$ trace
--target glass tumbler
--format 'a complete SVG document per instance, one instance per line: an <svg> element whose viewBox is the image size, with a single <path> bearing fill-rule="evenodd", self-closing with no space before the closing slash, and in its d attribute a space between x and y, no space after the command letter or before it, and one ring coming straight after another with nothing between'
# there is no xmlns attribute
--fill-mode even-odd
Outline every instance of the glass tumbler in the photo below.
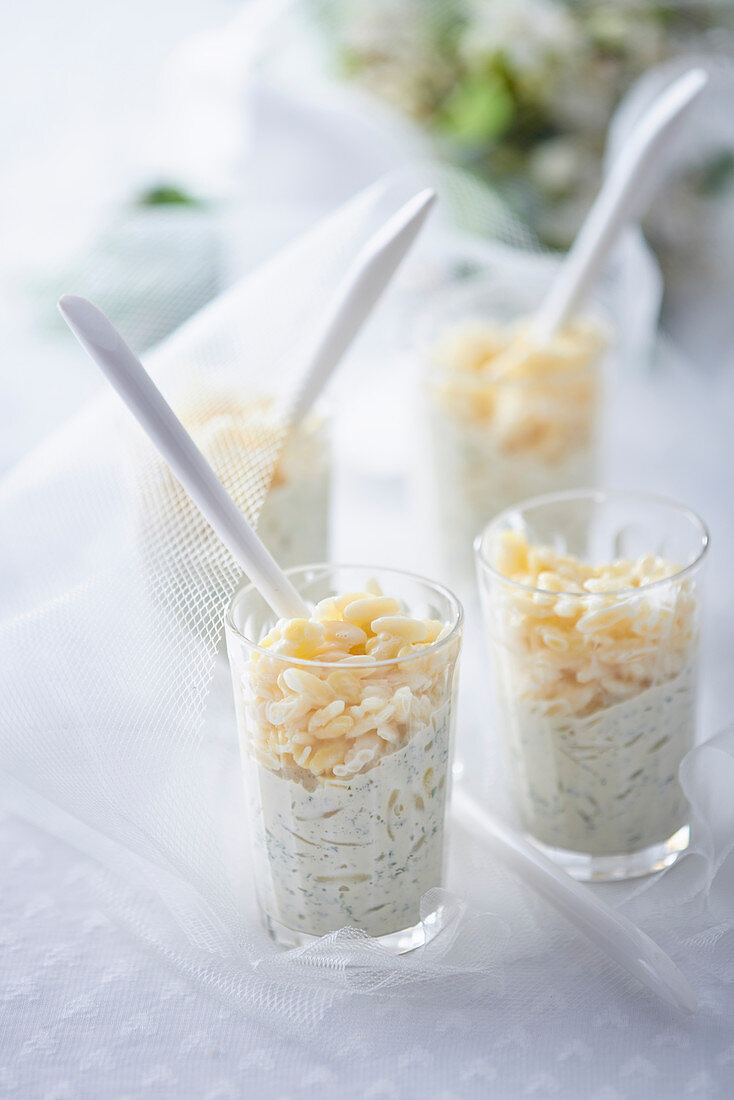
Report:
<svg viewBox="0 0 734 1100"><path fill-rule="evenodd" d="M463 617L461 606L448 589L400 571L322 564L288 570L289 577L308 604L352 592L365 592L368 581L375 580L385 594L401 600L412 618L441 620L444 636L417 652L389 660L355 656L334 661L288 657L258 644L277 621L273 613L251 584L245 582L234 594L226 615L226 631L253 847L256 889L263 918L273 939L285 946L299 945L344 926L361 929L399 953L424 943L438 914L420 916L421 895L442 883L444 856L444 824L449 788L458 659ZM294 620L296 631L308 626L305 620Z"/></svg>
<svg viewBox="0 0 734 1100"><path fill-rule="evenodd" d="M701 568L709 542L705 526L693 512L673 503L636 493L581 491L538 497L499 514L476 539L475 550L485 632L491 661L497 737L504 751L509 789L523 828L538 845L576 878L587 880L625 879L668 867L689 844L689 809L678 779L679 764L695 740Z"/></svg>
<svg viewBox="0 0 734 1100"><path fill-rule="evenodd" d="M262 494L264 469L270 470L273 452L278 448L278 458L262 502L257 525L259 535L281 566L290 567L305 561L319 561L328 556L330 478L331 466L331 420L328 407L319 402L297 426L289 427L278 400L271 396L250 397L231 387L212 390L180 409L182 421L244 514L250 518Z"/></svg>
<svg viewBox="0 0 734 1100"><path fill-rule="evenodd" d="M432 303L418 327L417 338L421 374L420 401L427 459L419 476L428 482L419 488L430 538L437 543L443 577L453 585L474 584L472 545L476 534L498 512L526 498L551 491L582 487L595 482L599 447L598 419L602 362L609 343L609 324L595 314L571 325L541 348L523 343L523 332L543 297L547 279L468 280Z"/></svg>
<svg viewBox="0 0 734 1100"><path fill-rule="evenodd" d="M287 429L278 404L273 397L252 398L233 387L213 388L179 403L180 419L241 511L252 522L259 506L257 533L283 568L305 561L319 561L329 557L331 461L331 422L328 408L319 403L294 429ZM149 562L149 576L158 598L173 607L174 613L192 632L224 649L224 633L221 623L221 609L230 592L228 565L223 565L221 542L177 479L157 456L153 474L141 478L139 494L139 526L144 552ZM210 592L199 592L197 608L192 612L191 590L199 586L204 577Z"/></svg>

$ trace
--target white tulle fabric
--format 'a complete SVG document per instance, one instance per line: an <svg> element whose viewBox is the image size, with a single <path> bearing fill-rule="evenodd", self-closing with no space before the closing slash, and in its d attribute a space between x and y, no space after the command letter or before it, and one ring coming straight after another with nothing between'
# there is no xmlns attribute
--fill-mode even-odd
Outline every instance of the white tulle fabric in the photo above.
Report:
<svg viewBox="0 0 734 1100"><path fill-rule="evenodd" d="M86 853L93 885L107 906L180 970L260 1020L300 1037L318 1033L319 1022L340 998L392 992L416 1004L461 993L469 976L483 998L501 989L510 972L552 952L558 937L567 935L465 836L452 831L448 891L433 891L423 899L424 913L443 903L443 931L426 949L395 959L361 933L344 928L303 949L277 952L261 930L255 907L227 668L217 651L224 600L239 578L236 565L177 496L160 491L161 466L113 395L98 399L24 461L0 486L2 613L0 620L0 764L14 806ZM149 367L175 407L180 396L235 381L255 392L278 384L286 395L298 380L298 348L320 306L357 248L413 178L405 173L364 192L205 310L146 358ZM676 908L680 943L719 922L734 922L731 787L734 778L733 735L722 734L687 758L682 776L697 811L695 848L673 873L621 896L654 934L657 914ZM506 245L483 245L449 232L439 219L405 278L410 289L418 272L436 281L468 264L503 265L516 272L553 261ZM610 303L635 293L649 303L644 322L626 329L638 352L649 342L657 285L653 269L626 257L610 287ZM251 518L255 520L278 454L277 441L223 473L248 488ZM450 187L452 178L429 168L440 187ZM582 951L583 967L599 967L599 960ZM470 657L464 668L470 679L481 674ZM467 710L465 722L479 726L480 715ZM668 947L674 932L668 919L664 939Z"/></svg>
<svg viewBox="0 0 734 1100"><path fill-rule="evenodd" d="M227 667L219 651L224 605L241 572L173 480L115 396L104 394L25 460L0 488L2 529L13 535L2 543L3 610L0 622L1 716L0 765L22 809L87 852L96 862L99 889L140 935L185 969L236 1002L302 1025L314 1020L339 991L414 984L442 974L484 967L491 938L477 933L493 917L470 920L477 950L452 955L454 941L466 939L466 906L456 898L447 902L445 936L419 958L394 960L362 935L342 930L306 951L278 954L265 940L256 917ZM183 401L217 402L216 393L234 386L254 395L279 391L284 403L299 381L299 352L329 293L362 243L396 203L401 186L383 183L363 193L195 317L145 359L174 409ZM255 523L283 440L263 432L256 419L242 426L243 443L217 459L219 474Z"/></svg>

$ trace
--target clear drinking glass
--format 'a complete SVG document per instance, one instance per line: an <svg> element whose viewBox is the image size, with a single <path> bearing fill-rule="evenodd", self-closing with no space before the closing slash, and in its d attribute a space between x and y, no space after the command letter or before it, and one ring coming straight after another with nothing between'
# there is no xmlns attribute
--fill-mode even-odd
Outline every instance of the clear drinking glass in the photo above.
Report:
<svg viewBox="0 0 734 1100"><path fill-rule="evenodd" d="M707 529L693 511L644 494L582 491L539 497L499 514L475 540L479 587L492 671L497 736L505 752L508 786L525 831L576 879L623 879L667 867L689 843L689 809L678 779L679 764L695 741L701 568L708 544ZM583 581L569 555L595 565L617 563L602 575Z"/></svg>
<svg viewBox="0 0 734 1100"><path fill-rule="evenodd" d="M443 574L451 584L474 583L472 540L493 515L521 500L547 492L581 487L595 482L599 447L598 418L602 361L609 342L609 325L596 310L555 338L545 348L528 353L516 339L541 303L548 279L515 279L469 280L430 304L417 332L422 378L421 395L427 462L422 463L427 483L421 492L431 537L437 542Z"/></svg>
<svg viewBox="0 0 734 1100"><path fill-rule="evenodd" d="M409 950L425 942L432 920L419 912L422 894L443 882L444 824L449 789L457 667L463 616L461 605L447 589L401 571L322 564L288 570L289 577L308 603L364 589L369 579L375 579L385 594L402 600L412 618L440 620L448 629L444 637L410 656L380 661L365 657L333 662L285 657L257 644L276 623L274 614L252 585L245 583L234 594L226 616L226 631L253 845L256 887L263 917L272 937L282 945L295 946L347 925L363 930L396 951ZM360 729L359 736L319 741L313 755L302 755L311 730L321 728L320 708L330 707Z"/></svg>
<svg viewBox="0 0 734 1100"><path fill-rule="evenodd" d="M252 522L268 475L269 481L257 518L257 533L278 562L286 569L304 561L319 561L329 557L331 464L331 421L328 408L319 403L294 429L286 430L273 398L253 399L231 387L200 393L178 405L182 422L243 514ZM216 534L168 467L155 456L154 475L144 469L139 492L139 521L144 553L150 565L149 575L158 595L195 634L224 648L224 635L220 612L232 589L227 568L222 569L222 545ZM193 573L207 577L211 598L192 615L190 594Z"/></svg>

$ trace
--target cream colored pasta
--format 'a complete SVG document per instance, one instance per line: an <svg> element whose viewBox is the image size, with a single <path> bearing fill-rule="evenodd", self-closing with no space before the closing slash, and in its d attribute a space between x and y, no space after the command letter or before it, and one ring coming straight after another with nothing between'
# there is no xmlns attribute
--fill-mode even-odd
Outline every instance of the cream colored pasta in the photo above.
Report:
<svg viewBox="0 0 734 1100"><path fill-rule="evenodd" d="M252 751L263 766L299 778L299 772L315 777L343 779L366 770L407 743L414 731L425 728L446 699L449 667L455 655L451 646L429 649L450 630L439 621L416 619L406 614L399 600L366 590L326 599L317 604L310 619L280 620L260 643L261 651L253 651L245 684L248 737ZM288 659L320 662L309 667L287 663Z"/></svg>
<svg viewBox="0 0 734 1100"><path fill-rule="evenodd" d="M470 431L480 429L502 455L509 457L527 456L553 464L562 462L568 454L588 446L592 438L597 397L597 375L592 369L604 347L604 337L596 325L576 321L542 347L533 342L522 325L503 327L491 324L475 324L458 327L441 341L434 354L436 369L433 384L434 395L447 414Z"/></svg>
<svg viewBox="0 0 734 1100"><path fill-rule="evenodd" d="M595 566L545 547L532 546L522 535L507 530L498 535L491 550L493 566L500 574L536 592L499 584L495 595L494 628L512 671L513 686L522 696L547 703L547 712L583 717L641 693L653 684L676 678L691 660L696 641L696 599L691 583L684 579L675 584L655 585L680 571L679 565L649 554L633 560L621 559Z"/></svg>

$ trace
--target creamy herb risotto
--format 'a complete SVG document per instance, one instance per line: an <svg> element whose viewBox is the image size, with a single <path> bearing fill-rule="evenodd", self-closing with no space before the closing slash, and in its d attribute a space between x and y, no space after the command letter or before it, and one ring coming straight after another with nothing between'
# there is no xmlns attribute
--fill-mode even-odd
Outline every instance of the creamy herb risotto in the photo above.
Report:
<svg viewBox="0 0 734 1100"><path fill-rule="evenodd" d="M494 658L501 734L508 744L510 781L526 828L533 836L553 847L594 855L630 853L668 839L688 821L688 807L677 777L680 761L693 744L695 728L697 628L697 600L692 582L684 578L667 581L681 570L675 563L650 555L593 565L548 547L530 545L523 535L505 529L494 538L488 552L493 569L516 584L496 583L485 607Z"/></svg>
<svg viewBox="0 0 734 1100"><path fill-rule="evenodd" d="M599 328L589 323L574 322L541 348L526 335L522 325L502 326L487 322L455 326L434 348L428 378L428 402L434 510L442 544L444 564L451 575L471 573L473 538L492 516L520 500L546 492L593 483L597 448L596 423L599 381L596 367L606 343Z"/></svg>

